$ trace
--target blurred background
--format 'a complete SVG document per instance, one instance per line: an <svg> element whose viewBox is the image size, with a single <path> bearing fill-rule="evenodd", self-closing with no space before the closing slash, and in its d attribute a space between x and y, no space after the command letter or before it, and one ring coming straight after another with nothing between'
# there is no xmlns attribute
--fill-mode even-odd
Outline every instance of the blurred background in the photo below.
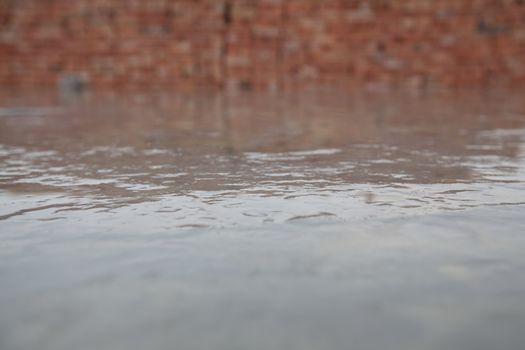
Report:
<svg viewBox="0 0 525 350"><path fill-rule="evenodd" d="M10 87L58 86L63 89L90 86L100 88L171 88L216 87L245 90L270 90L325 83L367 83L398 86L515 86L525 83L525 0L193 0L0 0L0 85Z"/></svg>

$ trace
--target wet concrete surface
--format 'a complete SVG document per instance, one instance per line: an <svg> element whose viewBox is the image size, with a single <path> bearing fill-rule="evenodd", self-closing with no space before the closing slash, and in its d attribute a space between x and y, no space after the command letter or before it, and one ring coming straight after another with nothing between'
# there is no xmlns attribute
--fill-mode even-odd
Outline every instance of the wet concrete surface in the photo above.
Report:
<svg viewBox="0 0 525 350"><path fill-rule="evenodd" d="M525 320L525 101L523 92L483 91L412 92L388 91L339 91L329 89L279 94L159 93L94 93L65 98L42 92L0 94L0 349L381 349L523 349Z"/></svg>

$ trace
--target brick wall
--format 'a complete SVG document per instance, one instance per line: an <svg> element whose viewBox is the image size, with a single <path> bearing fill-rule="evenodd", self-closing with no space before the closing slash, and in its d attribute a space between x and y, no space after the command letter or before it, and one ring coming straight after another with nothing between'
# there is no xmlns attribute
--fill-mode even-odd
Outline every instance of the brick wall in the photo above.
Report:
<svg viewBox="0 0 525 350"><path fill-rule="evenodd" d="M208 86L267 89L339 81L423 85L519 85L525 83L525 0L0 0L0 85L21 87L52 86L69 77L85 81L96 87L179 87Z"/></svg>

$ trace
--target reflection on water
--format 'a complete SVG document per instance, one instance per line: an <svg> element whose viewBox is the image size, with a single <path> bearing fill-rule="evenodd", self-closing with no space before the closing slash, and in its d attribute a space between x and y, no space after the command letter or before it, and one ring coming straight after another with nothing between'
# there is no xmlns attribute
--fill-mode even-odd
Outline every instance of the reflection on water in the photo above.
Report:
<svg viewBox="0 0 525 350"><path fill-rule="evenodd" d="M199 93L96 94L65 100L44 93L5 94L0 97L0 288L0 348L33 349L140 349L144 348L219 349L444 349L521 349L525 324L524 278L525 210L525 100L516 92L374 92L321 90L280 95Z"/></svg>

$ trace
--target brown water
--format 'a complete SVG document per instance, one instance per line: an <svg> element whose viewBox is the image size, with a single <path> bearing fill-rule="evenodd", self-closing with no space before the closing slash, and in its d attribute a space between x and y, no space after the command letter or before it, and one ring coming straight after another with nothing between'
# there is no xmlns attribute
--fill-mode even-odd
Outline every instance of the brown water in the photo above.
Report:
<svg viewBox="0 0 525 350"><path fill-rule="evenodd" d="M522 349L525 342L525 105L524 93L496 91L408 92L318 90L298 93L225 95L216 93L120 93L62 97L47 93L3 93L0 101L0 349L493 349Z"/></svg>

